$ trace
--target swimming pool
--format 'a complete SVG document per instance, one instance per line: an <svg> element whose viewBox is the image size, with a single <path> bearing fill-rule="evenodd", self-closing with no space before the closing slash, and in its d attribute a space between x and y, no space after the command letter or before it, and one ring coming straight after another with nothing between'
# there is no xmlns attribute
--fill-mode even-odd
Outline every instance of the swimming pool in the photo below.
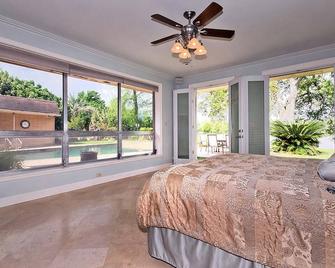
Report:
<svg viewBox="0 0 335 268"><path fill-rule="evenodd" d="M79 161L81 152L89 151L93 151L98 153L98 159L108 158L112 158L117 156L117 144L101 144L99 145L78 145L70 146L69 151L69 157L73 159L78 158ZM53 159L61 159L62 153L61 145L56 147L43 148L20 151L17 151L16 154L17 159L24 161L40 160ZM123 153L127 155L131 153L138 154L142 152L146 153L150 152L150 146L148 149L142 148L135 149L137 148L131 148L123 147Z"/></svg>
<svg viewBox="0 0 335 268"><path fill-rule="evenodd" d="M43 147L42 143L40 147L28 148L23 148L0 152L0 170L19 169L28 169L38 167L53 166L62 164L62 148L60 144ZM81 155L82 152L92 151L97 152L97 160L117 159L117 143L114 141L98 141L90 141L93 143L76 143L70 144L69 153L69 163L77 163L82 162ZM146 154L147 155L151 154L153 150L153 140L144 140L124 139L122 142L122 156L126 157Z"/></svg>
<svg viewBox="0 0 335 268"><path fill-rule="evenodd" d="M17 158L18 158L23 161L26 160L33 160L53 158L61 158L62 151L61 146L58 147L46 148L31 150L20 151L16 153ZM106 155L106 154L110 155L117 154L117 145L115 144L106 144L102 145L92 145L74 146L69 148L69 156L72 157L79 157L81 152L86 151L93 151L98 152L98 155Z"/></svg>

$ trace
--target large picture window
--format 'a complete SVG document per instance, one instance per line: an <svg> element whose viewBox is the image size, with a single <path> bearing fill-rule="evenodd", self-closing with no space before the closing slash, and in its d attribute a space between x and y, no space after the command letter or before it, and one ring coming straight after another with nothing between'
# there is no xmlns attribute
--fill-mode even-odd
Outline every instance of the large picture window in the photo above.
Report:
<svg viewBox="0 0 335 268"><path fill-rule="evenodd" d="M118 129L118 112L117 83L102 83L80 78L68 77L68 126L70 135L69 140L69 161L70 163L100 159L117 158L117 137L116 133ZM104 130L103 136L99 133Z"/></svg>
<svg viewBox="0 0 335 268"><path fill-rule="evenodd" d="M83 68L69 65L64 68L62 64L55 65L57 70L53 70L53 62L45 69L41 66L32 66L21 62L17 64L9 63L0 61L0 171L15 169L27 169L48 166L94 161L152 154L156 153L155 146L155 124L154 120L155 108L155 87ZM33 63L43 61L28 57L28 62Z"/></svg>
<svg viewBox="0 0 335 268"><path fill-rule="evenodd" d="M62 130L63 126L62 121L62 74L47 72L2 62L0 64L0 131L14 132L14 135L4 136L0 137L0 170L6 170L16 168L30 168L40 166L46 166L60 164L62 163L61 152L62 137L57 132ZM45 132L40 135L39 132Z"/></svg>
<svg viewBox="0 0 335 268"><path fill-rule="evenodd" d="M324 68L273 77L270 80L270 114L271 134L270 138L271 144L271 154L276 156L285 157L292 157L322 159L328 159L334 152L334 77L334 68Z"/></svg>
<svg viewBox="0 0 335 268"><path fill-rule="evenodd" d="M122 143L123 147L123 156L127 156L137 154L150 153L153 149L153 137L152 133L153 129L153 93L137 88L124 85L123 84L121 94L122 118L122 131L130 133L127 135L123 135Z"/></svg>

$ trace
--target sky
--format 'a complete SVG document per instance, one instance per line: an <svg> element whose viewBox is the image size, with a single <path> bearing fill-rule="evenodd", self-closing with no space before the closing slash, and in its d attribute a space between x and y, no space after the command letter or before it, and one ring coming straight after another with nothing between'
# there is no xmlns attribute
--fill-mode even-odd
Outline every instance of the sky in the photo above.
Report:
<svg viewBox="0 0 335 268"><path fill-rule="evenodd" d="M20 79L25 80L31 80L35 81L35 84L39 84L43 87L47 88L51 92L57 96L62 98L62 75L38 70L37 70L16 65L0 62L0 69L7 71L11 75ZM90 81L71 77L69 77L68 84L69 92L69 96L76 96L79 92L89 90L94 90L98 92L103 100L107 103L109 103L111 99L115 98L117 95L117 88L116 86L100 83Z"/></svg>

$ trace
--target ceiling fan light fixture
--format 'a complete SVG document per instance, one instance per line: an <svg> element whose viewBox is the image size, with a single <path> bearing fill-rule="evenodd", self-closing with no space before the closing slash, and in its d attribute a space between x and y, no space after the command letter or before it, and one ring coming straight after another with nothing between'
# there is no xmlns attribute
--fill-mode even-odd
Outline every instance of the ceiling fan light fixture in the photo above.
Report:
<svg viewBox="0 0 335 268"><path fill-rule="evenodd" d="M195 55L199 56L206 55L207 53L207 49L206 51L205 45L204 47L201 43L200 45L194 52Z"/></svg>
<svg viewBox="0 0 335 268"><path fill-rule="evenodd" d="M181 58L183 63L188 64L192 60L193 55L200 56L207 54L207 50L201 41L202 37L210 37L221 38L225 40L231 40L235 34L234 30L221 29L207 28L207 25L218 16L222 14L223 7L216 2L212 2L194 19L196 12L194 11L185 11L183 15L188 22L184 25L159 14L154 14L150 17L156 21L179 30L179 32L151 42L152 45L158 45L170 41L174 41L174 43L170 50L174 54ZM198 59L203 59L207 57L198 57Z"/></svg>
<svg viewBox="0 0 335 268"><path fill-rule="evenodd" d="M172 53L177 54L181 53L183 51L183 47L179 41L178 40L176 41L175 42L172 47L171 50Z"/></svg>
<svg viewBox="0 0 335 268"><path fill-rule="evenodd" d="M180 54L179 53L179 58L182 59L187 59L191 58L191 54L190 54L189 50L184 48Z"/></svg>
<svg viewBox="0 0 335 268"><path fill-rule="evenodd" d="M187 47L190 49L196 49L201 45L198 40L194 37L188 42Z"/></svg>

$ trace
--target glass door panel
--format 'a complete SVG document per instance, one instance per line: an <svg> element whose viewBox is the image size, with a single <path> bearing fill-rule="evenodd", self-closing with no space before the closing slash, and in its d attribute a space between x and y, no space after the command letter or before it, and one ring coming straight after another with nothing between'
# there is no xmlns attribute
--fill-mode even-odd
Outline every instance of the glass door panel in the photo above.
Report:
<svg viewBox="0 0 335 268"><path fill-rule="evenodd" d="M191 89L179 89L173 91L173 110L174 132L174 163L184 163L189 161L193 158L194 152L192 139L194 130L192 122L193 122L193 113L192 109L196 109L193 106L194 102L192 100L193 97Z"/></svg>
<svg viewBox="0 0 335 268"><path fill-rule="evenodd" d="M264 81L248 81L248 132L249 154L258 154L265 155L265 133L264 122L265 116L264 111Z"/></svg>
<svg viewBox="0 0 335 268"><path fill-rule="evenodd" d="M231 148L231 152L234 153L239 153L239 134L240 136L239 129L239 83L234 83L236 84L231 85L230 89L231 103L230 107L231 121L230 140Z"/></svg>
<svg viewBox="0 0 335 268"><path fill-rule="evenodd" d="M189 93L181 93L177 94L177 117L178 117L177 121L178 143L178 159L189 159L189 105Z"/></svg>

